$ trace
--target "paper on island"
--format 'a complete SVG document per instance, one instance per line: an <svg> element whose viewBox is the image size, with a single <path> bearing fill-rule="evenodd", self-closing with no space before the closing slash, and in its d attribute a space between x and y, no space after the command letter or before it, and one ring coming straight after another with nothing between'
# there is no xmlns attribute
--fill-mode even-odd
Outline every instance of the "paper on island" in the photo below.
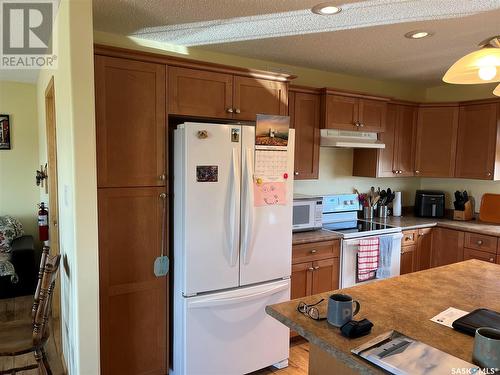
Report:
<svg viewBox="0 0 500 375"><path fill-rule="evenodd" d="M452 328L452 323L456 320L467 314L468 314L468 312L458 309L451 307L449 307L449 308L430 319L432 321L445 326Z"/></svg>

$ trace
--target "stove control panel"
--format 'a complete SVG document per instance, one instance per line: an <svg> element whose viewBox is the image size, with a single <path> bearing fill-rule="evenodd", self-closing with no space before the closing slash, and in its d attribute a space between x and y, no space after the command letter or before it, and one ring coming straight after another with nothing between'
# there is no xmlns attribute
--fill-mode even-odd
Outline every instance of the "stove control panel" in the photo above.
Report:
<svg viewBox="0 0 500 375"><path fill-rule="evenodd" d="M323 213L342 212L351 211L355 211L359 210L359 202L357 194L337 194L333 195L328 195L323 197Z"/></svg>

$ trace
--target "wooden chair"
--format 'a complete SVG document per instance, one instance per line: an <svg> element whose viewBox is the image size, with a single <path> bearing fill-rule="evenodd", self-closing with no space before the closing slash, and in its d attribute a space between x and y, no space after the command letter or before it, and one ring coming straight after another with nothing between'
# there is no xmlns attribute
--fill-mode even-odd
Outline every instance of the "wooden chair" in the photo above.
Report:
<svg viewBox="0 0 500 375"><path fill-rule="evenodd" d="M13 321L8 323L2 324L0 332L0 356L18 356L33 352L36 360L37 364L0 371L0 374L14 374L18 371L37 369L40 375L51 375L52 373L47 358L44 347L50 335L50 331L48 322L51 310L52 295L54 288L60 261L60 255L50 257L45 248L42 256L41 267L43 261L43 272L38 284L35 294L34 305L33 309L35 310L32 321Z"/></svg>

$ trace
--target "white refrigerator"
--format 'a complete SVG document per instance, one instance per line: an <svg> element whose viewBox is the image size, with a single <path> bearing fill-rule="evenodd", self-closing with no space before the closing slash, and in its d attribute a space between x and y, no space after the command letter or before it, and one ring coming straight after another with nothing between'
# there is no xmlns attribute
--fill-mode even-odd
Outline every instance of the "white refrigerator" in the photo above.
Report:
<svg viewBox="0 0 500 375"><path fill-rule="evenodd" d="M291 267L292 231L294 132L291 128L286 154L286 174L291 177L283 179L286 189L286 205L254 206L255 125L227 124L186 123L178 126L174 133L174 322L173 374L195 374L240 375L272 365L283 367L287 365L289 352L289 329L265 313L265 306L289 300Z"/></svg>

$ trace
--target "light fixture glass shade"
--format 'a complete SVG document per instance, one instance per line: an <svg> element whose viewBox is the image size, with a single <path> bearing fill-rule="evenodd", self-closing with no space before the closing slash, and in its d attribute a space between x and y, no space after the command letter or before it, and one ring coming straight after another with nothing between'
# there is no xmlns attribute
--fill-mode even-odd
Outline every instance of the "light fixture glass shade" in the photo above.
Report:
<svg viewBox="0 0 500 375"><path fill-rule="evenodd" d="M490 47L485 47L463 57L453 64L444 75L443 80L445 82L455 84L476 84L496 82L500 82L500 48Z"/></svg>
<svg viewBox="0 0 500 375"><path fill-rule="evenodd" d="M498 85L493 92L493 94L500 97L500 85Z"/></svg>

